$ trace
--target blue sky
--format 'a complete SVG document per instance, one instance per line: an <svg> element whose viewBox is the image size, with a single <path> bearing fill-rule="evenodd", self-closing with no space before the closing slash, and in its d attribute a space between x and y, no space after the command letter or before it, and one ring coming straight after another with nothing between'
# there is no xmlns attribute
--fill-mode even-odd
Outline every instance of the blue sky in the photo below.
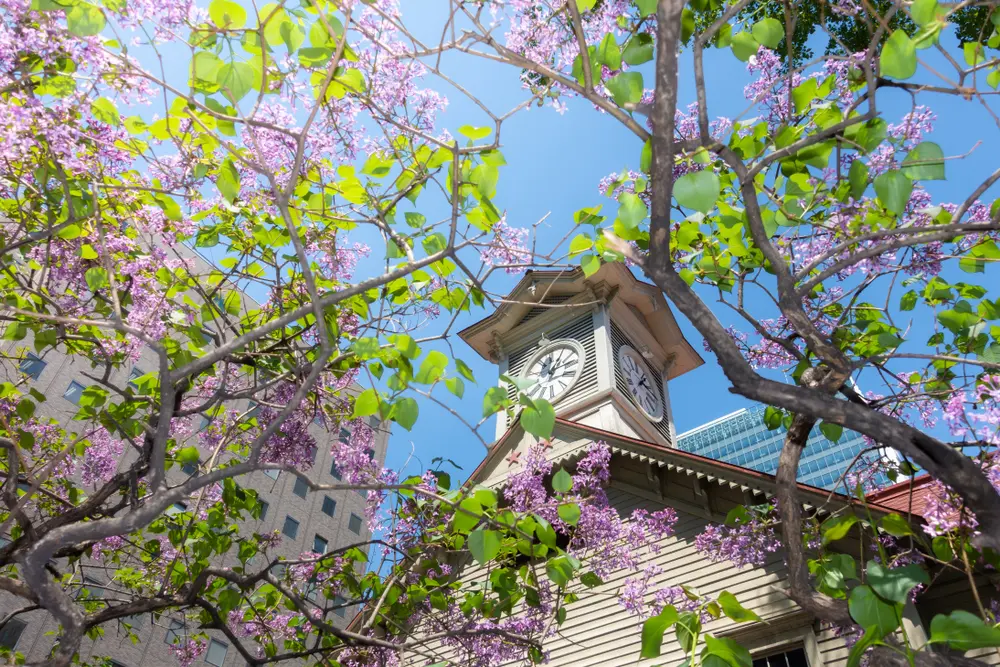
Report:
<svg viewBox="0 0 1000 667"><path fill-rule="evenodd" d="M597 192L597 181L611 173L638 166L639 142L616 121L580 100L568 100L569 111L561 116L549 107L520 113L503 125L502 150L509 165L502 170L496 204L507 212L508 223L527 227L548 213L542 237L551 241L560 238L572 224L572 213L583 207L609 201ZM996 126L981 106L947 95L923 95L920 102L931 104L940 117L931 139L941 144L947 156L967 153L979 140L983 143L967 158L947 162L948 181L931 183L928 187L939 201L963 200L974 177L981 180L999 164ZM423 400L420 418L411 433L394 425L387 465L400 467L413 453L425 467L435 455L450 458L470 473L486 453L481 444L441 408ZM703 353L705 365L671 382L670 393L678 433L750 404L745 399L728 393L726 381L710 353ZM446 73L473 92L495 112L507 110L525 98L514 69L466 55L454 55L444 60ZM734 117L746 110L743 87L749 79L745 66L727 50L706 53L709 114ZM496 368L480 358L456 338L453 342L457 353L474 368L479 386L467 388L464 401L450 403L471 421L479 420L481 395L497 378ZM403 2L404 21L420 36L432 39L439 31L442 3L420 2L420 11L412 11L417 2ZM449 92L450 107L440 118L440 124L453 132L463 124L487 124L488 118L464 96ZM881 93L880 106L888 122L895 122L911 108L910 95L892 89ZM694 99L691 59L687 54L682 59L679 98L683 107ZM701 352L702 337L679 315L680 326L688 340ZM489 314L480 309L462 317L463 326ZM975 277L964 275L959 278L975 283ZM487 438L494 430L483 429ZM492 287L500 290L499 280Z"/></svg>

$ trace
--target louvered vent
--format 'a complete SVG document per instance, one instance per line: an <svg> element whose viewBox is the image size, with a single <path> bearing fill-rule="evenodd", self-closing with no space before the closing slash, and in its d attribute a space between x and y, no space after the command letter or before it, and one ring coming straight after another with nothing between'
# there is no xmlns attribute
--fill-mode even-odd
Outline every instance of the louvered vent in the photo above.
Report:
<svg viewBox="0 0 1000 667"><path fill-rule="evenodd" d="M559 403L570 402L577 398L594 392L597 387L597 369L593 316L590 312L554 332L545 332L545 337L552 342L571 338L581 344L586 353L581 376L571 390L559 400ZM538 350L536 338L531 344L510 354L507 374L513 377L520 374L530 357ZM509 398L516 404L517 395L515 387L507 386Z"/></svg>
<svg viewBox="0 0 1000 667"><path fill-rule="evenodd" d="M623 374L618 362L618 351L623 346L635 347L616 324L612 320L610 329L615 371L616 386L620 392L626 396L634 403L634 399L629 391ZM670 425L667 417L668 411L664 405L664 418L659 422L653 424L654 428L669 442L671 442ZM660 391L663 401L663 384L661 374L646 362L647 369Z"/></svg>
<svg viewBox="0 0 1000 667"><path fill-rule="evenodd" d="M547 305L553 305L563 303L572 298L573 294L566 294L562 295L550 295L543 299L540 305L532 307L519 323L522 324L552 309L544 306Z"/></svg>

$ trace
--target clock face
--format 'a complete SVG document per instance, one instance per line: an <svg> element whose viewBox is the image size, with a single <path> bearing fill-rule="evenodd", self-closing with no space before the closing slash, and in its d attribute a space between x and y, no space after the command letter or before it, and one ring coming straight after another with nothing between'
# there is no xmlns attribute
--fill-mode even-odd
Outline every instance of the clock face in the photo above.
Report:
<svg viewBox="0 0 1000 667"><path fill-rule="evenodd" d="M624 346L619 349L618 362L629 392L635 403L647 418L653 421L660 421L663 416L664 410L660 392L640 355L632 348Z"/></svg>
<svg viewBox="0 0 1000 667"><path fill-rule="evenodd" d="M581 373L584 356L582 347L573 341L562 341L546 346L530 359L522 373L523 378L534 381L532 385L525 390L525 394L532 399L539 398L554 402L566 394L573 386Z"/></svg>

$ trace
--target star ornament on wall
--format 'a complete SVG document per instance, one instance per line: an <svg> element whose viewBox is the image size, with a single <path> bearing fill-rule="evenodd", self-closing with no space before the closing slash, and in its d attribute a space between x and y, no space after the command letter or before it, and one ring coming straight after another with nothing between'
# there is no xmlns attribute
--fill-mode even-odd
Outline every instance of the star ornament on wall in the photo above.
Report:
<svg viewBox="0 0 1000 667"><path fill-rule="evenodd" d="M519 459L521 454L521 451L512 451L506 460L510 466L520 463Z"/></svg>

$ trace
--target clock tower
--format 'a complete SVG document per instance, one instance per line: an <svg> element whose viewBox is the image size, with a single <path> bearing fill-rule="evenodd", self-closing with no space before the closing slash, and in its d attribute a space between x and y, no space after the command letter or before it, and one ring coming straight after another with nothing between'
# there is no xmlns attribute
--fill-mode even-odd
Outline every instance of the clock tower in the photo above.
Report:
<svg viewBox="0 0 1000 667"><path fill-rule="evenodd" d="M673 446L675 433L669 402L668 381L704 363L682 334L660 289L639 280L622 263L608 263L588 279L580 269L529 271L493 314L460 332L461 337L482 356L498 365L500 374L534 382L523 391L531 398L544 398L554 405L557 418L665 446ZM497 440L511 427L514 418L500 414L497 423ZM503 382L513 400L517 390Z"/></svg>

